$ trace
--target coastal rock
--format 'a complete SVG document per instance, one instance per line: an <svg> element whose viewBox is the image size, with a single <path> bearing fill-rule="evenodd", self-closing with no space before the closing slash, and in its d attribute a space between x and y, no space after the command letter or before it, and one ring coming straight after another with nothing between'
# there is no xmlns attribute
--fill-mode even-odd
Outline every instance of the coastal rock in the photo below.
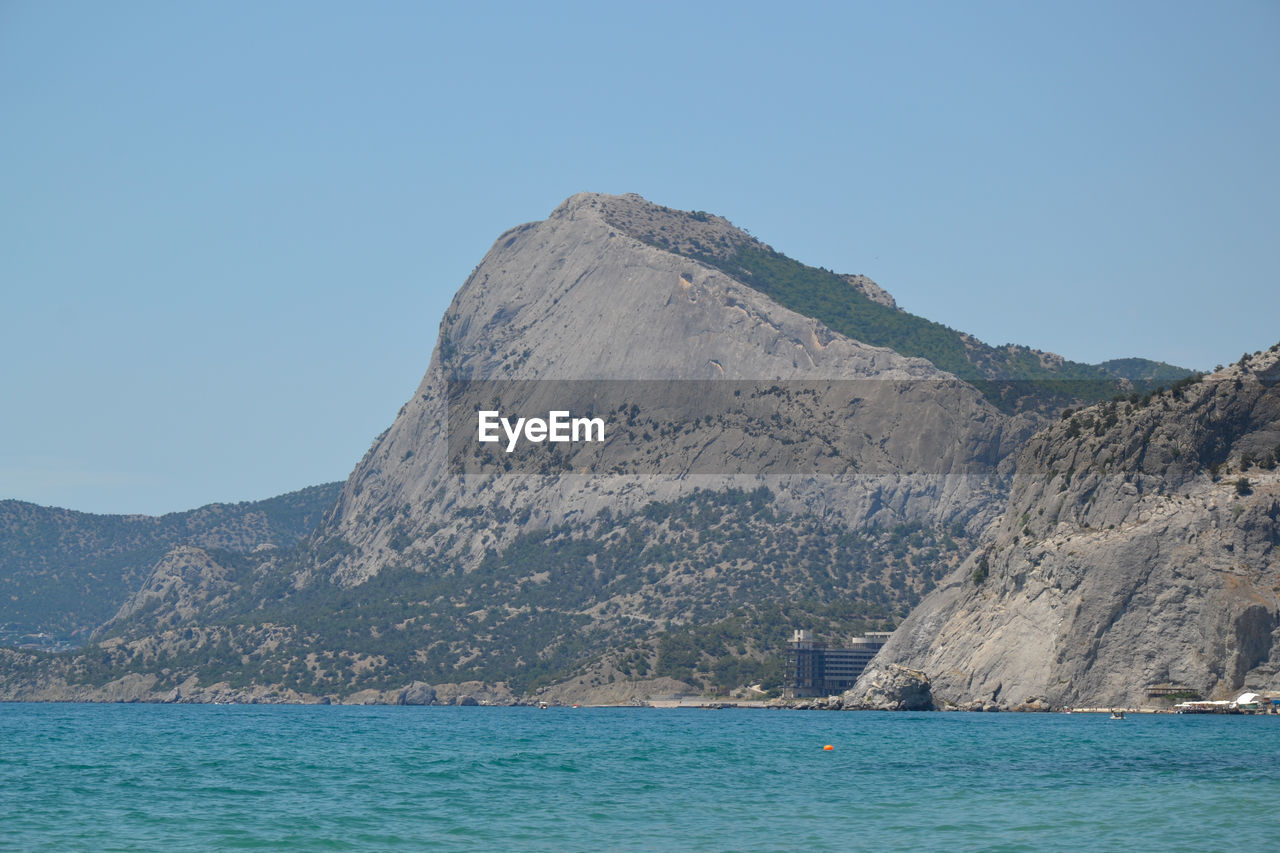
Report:
<svg viewBox="0 0 1280 853"><path fill-rule="evenodd" d="M1071 413L1030 440L1018 458L1009 507L974 554L917 607L880 653L882 659L925 671L932 677L935 697L955 705L1142 705L1152 685L1178 684L1207 697L1228 697L1245 688L1277 688L1273 677L1280 659L1280 479L1274 457L1280 450L1280 393L1266 379L1276 371L1280 356L1275 348L1214 375L1147 398L1101 404Z"/></svg>
<svg viewBox="0 0 1280 853"><path fill-rule="evenodd" d="M1051 705L1044 697L1031 697L1010 710L1021 712L1046 712L1051 710Z"/></svg>
<svg viewBox="0 0 1280 853"><path fill-rule="evenodd" d="M394 704L394 702L389 702L387 694L383 691L372 689L366 689L351 694L341 699L341 704L346 705L379 705Z"/></svg>
<svg viewBox="0 0 1280 853"><path fill-rule="evenodd" d="M506 683L489 683L477 681L455 683L439 684L434 686L438 705L468 706L481 705L489 706L493 705L504 706L517 704L517 697Z"/></svg>
<svg viewBox="0 0 1280 853"><path fill-rule="evenodd" d="M135 673L129 673L116 680L109 682L95 691L86 694L87 701L112 702L136 702L148 700L157 679L154 675Z"/></svg>
<svg viewBox="0 0 1280 853"><path fill-rule="evenodd" d="M399 691L396 698L396 705L416 705L421 706L437 704L437 693L431 685L421 682L415 682Z"/></svg>
<svg viewBox="0 0 1280 853"><path fill-rule="evenodd" d="M924 673L894 663L880 664L873 661L854 686L841 696L841 706L847 710L883 710L906 711L934 710L930 679Z"/></svg>

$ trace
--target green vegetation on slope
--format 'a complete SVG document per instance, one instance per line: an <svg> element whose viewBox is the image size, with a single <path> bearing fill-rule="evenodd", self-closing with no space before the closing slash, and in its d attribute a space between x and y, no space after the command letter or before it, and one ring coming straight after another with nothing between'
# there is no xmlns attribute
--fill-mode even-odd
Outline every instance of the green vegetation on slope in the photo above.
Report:
<svg viewBox="0 0 1280 853"><path fill-rule="evenodd" d="M277 684L308 693L341 695L368 688L389 689L413 682L506 681L519 691L558 681L584 671L609 672L628 679L667 675L710 686L733 687L752 682L777 683L779 654L794 627L807 627L836 638L895 624L966 552L961 530L939 531L911 525L859 532L811 516L778 514L767 489L697 493L680 500L652 504L628 517L601 516L591 530L564 526L523 535L467 573L446 565L389 567L358 587L344 588L322 583L295 590L287 566L273 578L243 591L235 612L191 628L175 627L161 643L147 641L101 653L91 648L77 664L81 681L99 683L139 667L149 672L169 671L163 684L177 684L193 673L204 683Z"/></svg>
<svg viewBox="0 0 1280 853"><path fill-rule="evenodd" d="M820 321L839 334L870 344L890 348L901 354L921 358L975 385L993 402L1008 412L1031 407L1045 412L1074 403L1099 401L1121 392L1146 391L1179 379L1191 372L1168 364L1135 358L1118 359L1095 366L1063 360L1015 344L995 348L946 326L874 301L834 272L805 265L778 252L717 217L657 206L655 216L614 219L613 224L650 245L700 261L746 283L787 308ZM724 224L718 239L702 240L698 224L714 218Z"/></svg>
<svg viewBox="0 0 1280 853"><path fill-rule="evenodd" d="M243 553L264 542L283 548L290 547L317 526L323 513L335 502L341 486L340 482L311 487L262 501L212 505L159 517L91 514L9 500L0 502L0 646L27 643L50 645L83 642L88 633L111 617L127 597L144 582L152 567L173 545L193 544Z"/></svg>
<svg viewBox="0 0 1280 853"><path fill-rule="evenodd" d="M1096 366L1068 361L1045 363L1036 352L1021 346L994 348L943 325L872 301L836 273L808 266L757 243L743 243L728 259L700 254L697 259L724 270L792 310L814 318L846 337L895 350L904 355L923 358L980 388L989 399L1009 410L1032 404L1060 405L1072 399L1094 401L1110 397L1122 389L1119 379L1131 380L1140 391L1161 382L1175 381L1190 372L1180 368L1141 359L1122 359Z"/></svg>

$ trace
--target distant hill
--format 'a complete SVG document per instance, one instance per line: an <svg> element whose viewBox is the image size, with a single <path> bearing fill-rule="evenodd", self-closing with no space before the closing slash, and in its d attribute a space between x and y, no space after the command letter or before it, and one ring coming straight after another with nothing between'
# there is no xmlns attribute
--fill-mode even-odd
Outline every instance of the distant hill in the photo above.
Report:
<svg viewBox="0 0 1280 853"><path fill-rule="evenodd" d="M157 516L91 514L12 500L0 501L0 645L34 644L43 647L82 643L91 631L112 616L124 600L141 585L158 560L175 545L193 544L242 554L264 545L287 549L316 527L323 513L333 506L342 484L329 483L261 501L209 505L194 510Z"/></svg>

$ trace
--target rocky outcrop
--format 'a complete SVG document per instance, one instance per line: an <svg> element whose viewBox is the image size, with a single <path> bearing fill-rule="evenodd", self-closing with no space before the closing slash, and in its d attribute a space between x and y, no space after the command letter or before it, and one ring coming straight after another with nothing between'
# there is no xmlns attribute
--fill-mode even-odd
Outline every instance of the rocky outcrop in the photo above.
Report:
<svg viewBox="0 0 1280 853"><path fill-rule="evenodd" d="M915 711L934 710L931 682L925 673L892 663L872 664L863 674L854 688L844 693L841 698L841 706L846 710L874 710Z"/></svg>
<svg viewBox="0 0 1280 853"><path fill-rule="evenodd" d="M218 563L204 550L193 546L179 546L168 553L154 568L140 589L128 598L112 618L96 632L97 637L108 634L118 625L131 621L137 627L156 631L186 623L203 610L213 609L226 600L235 587L233 572Z"/></svg>
<svg viewBox="0 0 1280 853"><path fill-rule="evenodd" d="M899 309L893 296L868 277L861 275L846 275L842 277L859 292L875 303L894 309Z"/></svg>
<svg viewBox="0 0 1280 853"><path fill-rule="evenodd" d="M1280 511L1280 399L1275 382L1280 346L1216 374L1150 397L1116 401L1069 413L1029 441L1019 456L1008 508L979 549L911 614L877 658L928 672L936 698L955 705L1135 705L1144 703L1150 686L1175 683L1206 696L1228 696L1245 687L1278 687L1274 679L1280 660Z"/></svg>
<svg viewBox="0 0 1280 853"><path fill-rule="evenodd" d="M402 705L432 705L436 703L437 693L431 685L421 682L414 682L404 688L397 694L395 704Z"/></svg>
<svg viewBox="0 0 1280 853"><path fill-rule="evenodd" d="M656 246L658 241L707 257L752 239L716 216L665 209L637 197L581 194L568 199L546 219L504 233L460 290L444 317L429 369L416 394L352 473L316 550L338 555L313 571L348 585L362 583L388 565L438 561L471 566L522 532L587 522L603 510L623 512L699 489L758 485L764 474L783 508L837 515L853 526L914 521L984 523L1000 507L1000 465L1032 431L1032 421L1002 416L974 389L925 362L836 335L816 320L791 312L717 268ZM526 477L452 477L447 449L449 382L479 380L835 381L876 380L812 407L782 408L756 432L681 414L678 400L668 422L689 425L675 442L650 440L619 463L627 471L654 461L666 476L612 474L597 470L546 477L532 490ZM791 476L775 476L766 458L788 434L835 444L840 464L792 466Z"/></svg>
<svg viewBox="0 0 1280 853"><path fill-rule="evenodd" d="M493 684L477 681L466 681L457 683L444 683L435 685L436 697L436 704L462 706L485 705L509 705L518 703L519 697L504 683Z"/></svg>

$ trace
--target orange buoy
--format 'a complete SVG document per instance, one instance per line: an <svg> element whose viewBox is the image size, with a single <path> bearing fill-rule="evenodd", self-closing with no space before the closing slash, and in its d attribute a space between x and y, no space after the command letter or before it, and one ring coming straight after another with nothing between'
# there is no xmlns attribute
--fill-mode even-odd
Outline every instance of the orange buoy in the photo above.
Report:
<svg viewBox="0 0 1280 853"><path fill-rule="evenodd" d="M828 744L823 747L824 751L832 751L834 750L834 746L830 744Z"/></svg>

